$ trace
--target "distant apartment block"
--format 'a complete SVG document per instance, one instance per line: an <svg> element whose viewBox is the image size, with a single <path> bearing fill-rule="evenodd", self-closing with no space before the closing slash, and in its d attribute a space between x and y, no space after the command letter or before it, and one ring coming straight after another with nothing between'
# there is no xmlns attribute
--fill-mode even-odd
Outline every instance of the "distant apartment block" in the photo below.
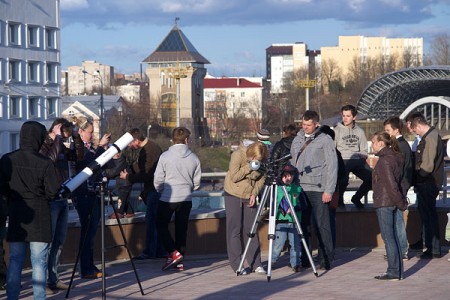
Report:
<svg viewBox="0 0 450 300"><path fill-rule="evenodd" d="M300 43L288 44L273 44L266 49L266 77L269 83L270 89L270 93L274 93L276 94L285 92L284 86L284 80L288 78L297 70L303 69L308 71L310 77L315 77L315 66L320 66L320 62L321 58L320 51L308 50L306 43L298 42Z"/></svg>
<svg viewBox="0 0 450 300"><path fill-rule="evenodd" d="M49 127L55 117L61 116L60 83L60 36L59 1L39 1L39 4L28 0L1 0L0 5L0 156L19 147L19 134L21 126L25 121L32 120L38 121Z"/></svg>
<svg viewBox="0 0 450 300"><path fill-rule="evenodd" d="M262 81L261 77L248 78L244 77L217 77L207 76L204 80L204 114L207 120L208 127L212 138L219 138L227 131L234 130L229 126L232 124L231 119L240 120L240 130L246 130L254 134L260 127L262 120L263 92ZM247 124L242 123L247 121Z"/></svg>
<svg viewBox="0 0 450 300"><path fill-rule="evenodd" d="M368 62L368 59L382 58L386 61L392 59L396 61L396 69L423 65L423 38L396 38L376 37L354 36L339 36L339 41L338 46L330 47L321 47L322 64L334 63L342 80L345 81L349 71L350 66L356 61L363 64Z"/></svg>
<svg viewBox="0 0 450 300"><path fill-rule="evenodd" d="M111 94L111 88L114 83L114 67L102 64L95 61L83 61L81 66L72 66L68 67L67 74L66 86L61 89L66 90L69 96L84 95L100 94L102 88L105 95Z"/></svg>

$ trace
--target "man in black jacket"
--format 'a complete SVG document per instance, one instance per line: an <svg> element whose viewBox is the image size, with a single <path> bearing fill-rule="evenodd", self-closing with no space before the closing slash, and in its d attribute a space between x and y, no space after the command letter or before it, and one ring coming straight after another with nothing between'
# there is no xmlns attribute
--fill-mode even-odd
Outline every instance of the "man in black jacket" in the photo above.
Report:
<svg viewBox="0 0 450 300"><path fill-rule="evenodd" d="M421 256L422 259L440 258L441 254L438 216L436 209L436 200L444 178L444 162L443 145L442 140L437 130L428 124L424 116L417 116L411 122L410 128L422 138L417 147L415 158L415 190L417 197L417 208L421 217L424 240L427 249Z"/></svg>
<svg viewBox="0 0 450 300"><path fill-rule="evenodd" d="M34 121L28 121L23 124L20 133L20 149L4 155L0 160L0 196L5 196L8 202L9 221L8 225L7 238L10 248L10 259L7 280L7 299L18 299L21 287L21 273L26 251L28 244L31 252L33 291L34 299L46 299L47 256L51 235L51 223L49 201L54 198L61 184L58 179L54 165L50 159L38 153L46 135L46 127L39 123Z"/></svg>

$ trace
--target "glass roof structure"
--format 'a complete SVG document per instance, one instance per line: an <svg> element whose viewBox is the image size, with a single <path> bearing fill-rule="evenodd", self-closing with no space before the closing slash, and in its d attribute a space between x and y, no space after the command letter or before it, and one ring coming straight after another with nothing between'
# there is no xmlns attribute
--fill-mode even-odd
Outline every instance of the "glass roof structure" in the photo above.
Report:
<svg viewBox="0 0 450 300"><path fill-rule="evenodd" d="M358 114L363 118L383 120L395 115L399 116L415 101L423 98L432 96L441 97L450 97L450 66L425 66L420 67L405 69L386 74L370 84L363 92L357 104Z"/></svg>
<svg viewBox="0 0 450 300"><path fill-rule="evenodd" d="M176 24L169 33L163 40L153 53L148 56L143 62L149 63L168 62L189 62L194 63L209 64L210 62L200 54Z"/></svg>

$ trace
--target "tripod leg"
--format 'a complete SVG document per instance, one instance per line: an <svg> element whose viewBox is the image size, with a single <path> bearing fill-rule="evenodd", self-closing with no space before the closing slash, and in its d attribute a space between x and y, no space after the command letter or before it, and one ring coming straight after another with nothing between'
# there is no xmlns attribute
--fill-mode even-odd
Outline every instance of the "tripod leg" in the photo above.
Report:
<svg viewBox="0 0 450 300"><path fill-rule="evenodd" d="M132 259L130 249L129 251L128 243L126 239L125 235L121 222L119 218L116 218L121 234L124 244L125 249L126 248L132 267L135 274L136 279L140 289L141 295L144 295L144 292L142 287L141 282L138 275L134 262ZM112 205L113 210L117 217L117 209Z"/></svg>
<svg viewBox="0 0 450 300"><path fill-rule="evenodd" d="M275 208L277 200L277 188L276 184L275 184L271 186L269 206L269 222L268 235L269 245L268 262L267 277L267 281L270 282L272 270L272 262L273 244L274 239L275 241L276 235L275 233L276 229L276 212Z"/></svg>
<svg viewBox="0 0 450 300"><path fill-rule="evenodd" d="M238 268L236 271L237 276L238 276L242 273L241 272L246 255L251 242L251 241L255 235L258 226L258 218L261 216L263 208L264 208L267 197L268 191L268 186L265 186L265 188L263 194L262 199L258 207L258 209L254 220L250 231L248 234L249 239L247 241L244 252L242 254L240 263Z"/></svg>
<svg viewBox="0 0 450 300"><path fill-rule="evenodd" d="M69 285L66 293L65 298L68 298L74 278L76 270L81 254L81 252L85 244L87 237L88 233L88 229L90 226L91 221L92 217L92 213L96 204L96 203L97 198L95 201L92 201L90 212L88 215L87 219L86 219L84 228L86 228L86 232L85 232L80 246L77 253L76 260L74 264L73 269L69 283ZM81 235L81 231L80 229L80 233Z"/></svg>
<svg viewBox="0 0 450 300"><path fill-rule="evenodd" d="M289 205L291 211L291 215L294 219L296 228L299 235L301 237L302 243L304 247L313 271L313 272L317 278L318 274L310 252L307 244L302 230L298 219L295 213L295 210L290 199L285 186L282 186L283 193Z"/></svg>

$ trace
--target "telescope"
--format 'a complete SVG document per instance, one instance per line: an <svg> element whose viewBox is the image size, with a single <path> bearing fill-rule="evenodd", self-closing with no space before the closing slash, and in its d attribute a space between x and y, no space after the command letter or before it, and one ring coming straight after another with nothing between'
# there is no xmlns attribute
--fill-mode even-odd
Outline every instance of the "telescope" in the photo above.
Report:
<svg viewBox="0 0 450 300"><path fill-rule="evenodd" d="M126 146L132 142L134 138L131 134L127 132L122 136L114 143L103 153L86 167L82 171L72 178L69 179L62 184L59 194L62 195L66 195L72 192L80 186L84 182L90 177L98 171L110 160L118 153L122 151Z"/></svg>
<svg viewBox="0 0 450 300"><path fill-rule="evenodd" d="M291 154L288 154L284 156L275 160L274 160L267 162L261 162L258 160L253 160L249 163L250 165L251 170L256 171L260 169L264 172L268 169L270 169L276 166L278 163L286 161L292 158Z"/></svg>

